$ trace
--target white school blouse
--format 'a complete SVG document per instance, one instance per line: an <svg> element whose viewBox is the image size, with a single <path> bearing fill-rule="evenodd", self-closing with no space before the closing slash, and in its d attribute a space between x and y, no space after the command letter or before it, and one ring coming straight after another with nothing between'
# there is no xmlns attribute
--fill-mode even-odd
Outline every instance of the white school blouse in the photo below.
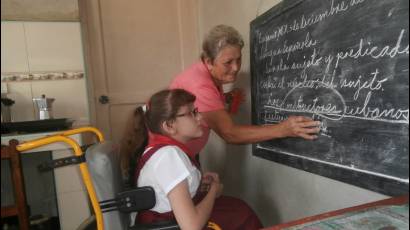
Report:
<svg viewBox="0 0 410 230"><path fill-rule="evenodd" d="M168 145L157 150L145 164L141 170L139 176L137 183L138 187L145 186L150 186L154 188L156 199L156 205L150 210L161 213L172 211L167 195L174 187L184 180L187 179L190 195L191 193L191 198L195 196L197 190L200 184L201 178L201 173L191 162L189 158L178 146ZM149 149L149 148L143 153L145 154Z"/></svg>

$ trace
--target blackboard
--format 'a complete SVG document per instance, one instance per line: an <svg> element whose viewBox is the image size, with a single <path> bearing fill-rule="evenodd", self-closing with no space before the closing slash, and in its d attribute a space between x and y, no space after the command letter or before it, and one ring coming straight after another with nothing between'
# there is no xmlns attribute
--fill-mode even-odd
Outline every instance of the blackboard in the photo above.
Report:
<svg viewBox="0 0 410 230"><path fill-rule="evenodd" d="M292 115L302 115L321 121L321 131L315 141L309 141L299 138L290 138L276 139L259 143L253 145L253 155L388 195L397 195L408 193L409 173L409 34L409 0L285 0L252 21L250 27L252 91L252 122L257 125L278 123Z"/></svg>

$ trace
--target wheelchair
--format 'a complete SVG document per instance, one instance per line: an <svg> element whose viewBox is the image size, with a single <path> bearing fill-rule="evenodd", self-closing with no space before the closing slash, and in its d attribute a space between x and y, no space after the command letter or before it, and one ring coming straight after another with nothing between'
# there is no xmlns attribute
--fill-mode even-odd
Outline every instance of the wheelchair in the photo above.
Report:
<svg viewBox="0 0 410 230"><path fill-rule="evenodd" d="M66 131L53 135L19 144L16 148L20 152L32 149L57 142L64 142L72 147L75 156L71 157L63 158L44 163L38 167L41 170L50 170L68 165L77 164L80 168L81 175L93 209L94 215L83 222L76 230L89 230L93 229L102 230L169 230L180 229L175 220L150 224L142 224L136 223L130 227L130 213L144 210L148 210L155 206L155 193L152 187L138 187L130 189L125 188L121 174L118 151L113 143L105 140L101 132L97 129L93 127L83 127ZM92 132L97 138L97 142L85 148L81 147L68 136L85 132ZM208 222L208 229L221 230L219 226L212 222Z"/></svg>

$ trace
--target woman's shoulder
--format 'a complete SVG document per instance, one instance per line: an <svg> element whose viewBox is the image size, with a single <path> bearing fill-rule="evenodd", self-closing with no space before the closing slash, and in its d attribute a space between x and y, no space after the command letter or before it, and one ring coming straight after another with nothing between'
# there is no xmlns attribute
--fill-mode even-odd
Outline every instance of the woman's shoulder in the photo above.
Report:
<svg viewBox="0 0 410 230"><path fill-rule="evenodd" d="M197 61L199 62L194 63L187 68L182 72L181 71L180 75L196 73L197 74L199 73L204 74L208 73L208 72L205 65L202 61Z"/></svg>
<svg viewBox="0 0 410 230"><path fill-rule="evenodd" d="M210 78L209 73L206 68L202 62L198 62L193 64L175 77L171 85L171 88L175 88L174 85L177 86L183 85L202 84L210 82L212 82Z"/></svg>

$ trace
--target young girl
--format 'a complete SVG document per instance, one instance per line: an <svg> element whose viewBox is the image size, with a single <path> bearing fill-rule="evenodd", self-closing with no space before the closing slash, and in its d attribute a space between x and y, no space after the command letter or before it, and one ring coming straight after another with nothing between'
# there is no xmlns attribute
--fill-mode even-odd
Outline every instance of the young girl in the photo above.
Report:
<svg viewBox="0 0 410 230"><path fill-rule="evenodd" d="M223 186L220 182L217 174L208 172L202 175L194 153L186 147L186 143L202 135L201 117L194 105L195 96L182 89L162 90L153 95L148 104L145 112L138 108L135 113L135 120L145 123L141 128L147 127L149 131L148 145L138 161L135 174L137 186L150 186L154 188L156 197L156 204L151 210L138 213L138 223L150 223L165 220L175 219L181 228L191 230L204 228L205 224L209 221L216 223L224 230L243 229L250 230L262 228L259 220L247 204L236 198L221 196ZM139 128L135 128L134 133L148 133ZM132 141L127 143L136 144Z"/></svg>

